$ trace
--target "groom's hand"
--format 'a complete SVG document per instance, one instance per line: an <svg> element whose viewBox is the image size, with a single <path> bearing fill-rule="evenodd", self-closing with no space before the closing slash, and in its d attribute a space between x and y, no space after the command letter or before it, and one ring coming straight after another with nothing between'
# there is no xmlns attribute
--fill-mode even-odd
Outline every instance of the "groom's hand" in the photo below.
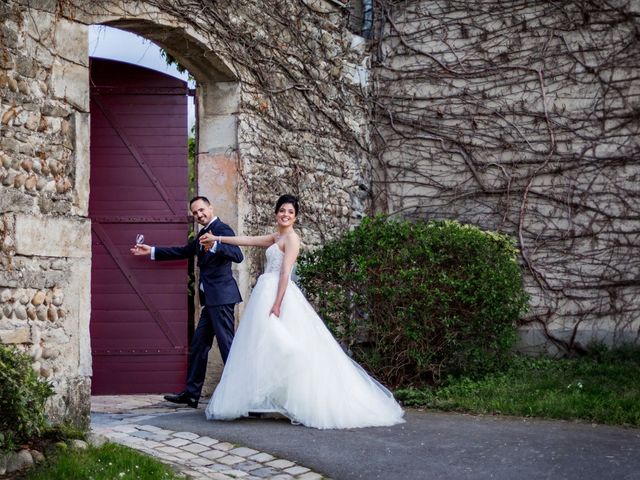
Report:
<svg viewBox="0 0 640 480"><path fill-rule="evenodd" d="M151 252L151 248L149 245L143 244L136 244L133 248L129 249L132 254L140 256L141 255L149 255Z"/></svg>

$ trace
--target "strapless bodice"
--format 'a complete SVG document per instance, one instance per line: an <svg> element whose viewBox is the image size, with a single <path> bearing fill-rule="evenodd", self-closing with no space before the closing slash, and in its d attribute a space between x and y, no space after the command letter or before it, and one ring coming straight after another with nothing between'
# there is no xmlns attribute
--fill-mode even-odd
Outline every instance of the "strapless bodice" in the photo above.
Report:
<svg viewBox="0 0 640 480"><path fill-rule="evenodd" d="M263 273L279 273L281 269L284 253L278 246L275 242L274 244L267 248L266 253L266 265Z"/></svg>

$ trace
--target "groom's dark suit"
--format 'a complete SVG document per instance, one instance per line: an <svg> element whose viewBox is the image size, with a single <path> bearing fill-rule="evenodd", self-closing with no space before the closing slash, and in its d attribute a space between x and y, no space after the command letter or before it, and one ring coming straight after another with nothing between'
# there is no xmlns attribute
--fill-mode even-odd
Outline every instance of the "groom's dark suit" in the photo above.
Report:
<svg viewBox="0 0 640 480"><path fill-rule="evenodd" d="M244 259L241 250L236 246L218 243L210 251L206 251L199 243L199 237L208 231L215 236L234 236L235 234L229 226L216 218L207 227L200 230L196 239L181 247L155 247L154 260L171 260L188 258L196 254L200 276L199 283L200 301L203 306L198 325L194 333L190 349L186 391L191 397L197 400L200 396L205 377L208 355L215 335L224 362L226 362L234 335L234 305L242 301L236 282L232 275L231 262L239 263Z"/></svg>

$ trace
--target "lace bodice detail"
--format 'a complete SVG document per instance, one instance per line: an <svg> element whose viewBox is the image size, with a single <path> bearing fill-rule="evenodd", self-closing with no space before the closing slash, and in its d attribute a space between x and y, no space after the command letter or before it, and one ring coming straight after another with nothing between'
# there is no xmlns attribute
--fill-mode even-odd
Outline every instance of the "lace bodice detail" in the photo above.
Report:
<svg viewBox="0 0 640 480"><path fill-rule="evenodd" d="M264 273L279 273L282 265L284 254L280 249L276 243L267 248L266 253L266 257L267 261L265 266Z"/></svg>

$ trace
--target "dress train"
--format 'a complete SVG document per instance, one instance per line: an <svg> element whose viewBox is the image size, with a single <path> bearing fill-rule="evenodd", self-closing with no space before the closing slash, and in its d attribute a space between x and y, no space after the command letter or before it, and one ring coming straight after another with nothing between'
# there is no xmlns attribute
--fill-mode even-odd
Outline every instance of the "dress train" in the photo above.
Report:
<svg viewBox="0 0 640 480"><path fill-rule="evenodd" d="M388 426L404 422L404 413L389 390L371 377L355 362L346 355L295 283L289 282L281 307L281 318L269 314L277 292L280 268L284 254L275 243L266 250L267 264L264 274L260 276L243 313L222 377L206 409L207 419L228 420L248 416L249 412L278 412L303 425L322 429L376 426Z"/></svg>

